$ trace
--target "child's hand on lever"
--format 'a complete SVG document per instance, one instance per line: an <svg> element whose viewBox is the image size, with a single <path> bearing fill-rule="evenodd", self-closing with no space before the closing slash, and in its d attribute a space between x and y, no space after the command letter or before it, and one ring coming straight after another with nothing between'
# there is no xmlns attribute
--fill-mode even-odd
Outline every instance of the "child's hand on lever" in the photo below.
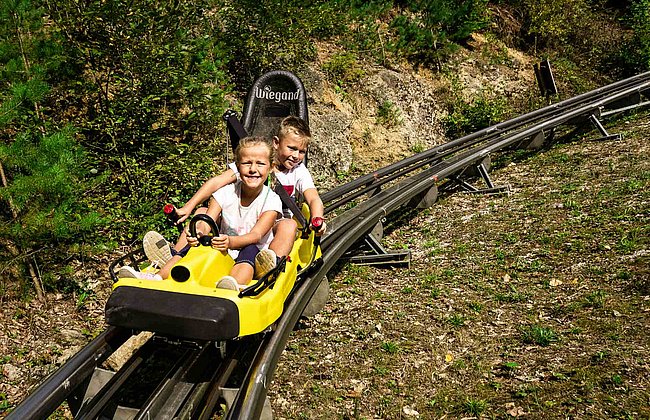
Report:
<svg viewBox="0 0 650 420"><path fill-rule="evenodd" d="M320 236L324 234L326 230L326 224L324 218L320 217L313 217L311 220L310 224L310 228L316 233L316 235Z"/></svg>
<svg viewBox="0 0 650 420"><path fill-rule="evenodd" d="M211 244L212 248L222 251L227 251L230 247L230 237L227 235L222 235L224 234L217 236L216 236L212 238Z"/></svg>
<svg viewBox="0 0 650 420"><path fill-rule="evenodd" d="M204 235L203 234L202 232L198 231L196 232L197 236L195 237L191 236L191 233L189 232L189 228L185 228L184 232L186 236L187 241L189 245L194 247L200 245L199 238Z"/></svg>

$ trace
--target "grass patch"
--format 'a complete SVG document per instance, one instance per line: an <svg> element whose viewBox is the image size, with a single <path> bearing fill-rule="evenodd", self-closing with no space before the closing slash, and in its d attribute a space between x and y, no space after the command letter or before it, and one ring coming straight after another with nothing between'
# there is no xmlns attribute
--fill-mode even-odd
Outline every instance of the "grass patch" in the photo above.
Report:
<svg viewBox="0 0 650 420"><path fill-rule="evenodd" d="M461 327L465 325L466 318L461 314L455 313L451 315L450 315L447 320L452 326L457 327Z"/></svg>
<svg viewBox="0 0 650 420"><path fill-rule="evenodd" d="M381 345L381 350L389 354L395 354L399 352L400 348L399 344L393 342L387 341L388 342L383 342Z"/></svg>
<svg viewBox="0 0 650 420"><path fill-rule="evenodd" d="M521 328L521 334L523 342L529 344L536 344L542 346L549 346L550 344L559 340L557 333L551 328L545 327L538 325L529 325Z"/></svg>
<svg viewBox="0 0 650 420"><path fill-rule="evenodd" d="M481 399L468 398L463 405L463 411L467 414L478 417L480 417L486 409L487 409L488 405L486 401Z"/></svg>

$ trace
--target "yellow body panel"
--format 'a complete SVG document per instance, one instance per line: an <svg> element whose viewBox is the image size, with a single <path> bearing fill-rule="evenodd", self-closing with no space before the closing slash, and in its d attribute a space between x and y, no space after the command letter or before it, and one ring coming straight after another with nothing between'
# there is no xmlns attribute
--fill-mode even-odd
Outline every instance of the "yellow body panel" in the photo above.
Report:
<svg viewBox="0 0 650 420"><path fill-rule="evenodd" d="M184 266L190 270L190 278L184 282L177 282L170 277L161 281L130 278L122 278L114 284L113 289L123 286L128 286L177 293L206 296L227 299L235 303L239 311L239 336L254 334L263 331L279 318L283 311L286 298L294 286L299 266L302 270L321 256L320 248L314 249L313 238L313 231L308 239L297 238L290 254L290 260L286 265L285 271L279 274L274 285L257 296L239 298L239 292L215 287L216 282L223 276L228 274L234 263L231 257L226 253L204 246L192 248L177 264ZM258 280L253 280L249 285L253 284Z"/></svg>

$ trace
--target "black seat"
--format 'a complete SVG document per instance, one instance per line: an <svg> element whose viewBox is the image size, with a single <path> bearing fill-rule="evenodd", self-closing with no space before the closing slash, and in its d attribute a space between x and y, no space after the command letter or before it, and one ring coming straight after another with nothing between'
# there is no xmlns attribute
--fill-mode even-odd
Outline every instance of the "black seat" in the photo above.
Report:
<svg viewBox="0 0 650 420"><path fill-rule="evenodd" d="M300 117L309 124L308 116L306 91L300 79L290 71L271 71L258 78L249 91L242 119L243 127L249 135L271 137L276 135L279 122L288 115L294 115Z"/></svg>

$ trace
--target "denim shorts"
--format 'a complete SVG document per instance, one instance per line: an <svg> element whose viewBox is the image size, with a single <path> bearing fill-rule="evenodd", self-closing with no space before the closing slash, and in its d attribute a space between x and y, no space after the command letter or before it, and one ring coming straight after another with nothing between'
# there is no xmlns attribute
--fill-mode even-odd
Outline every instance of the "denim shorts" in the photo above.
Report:
<svg viewBox="0 0 650 420"><path fill-rule="evenodd" d="M255 265L255 257L260 251L256 244L250 244L240 250L238 255L235 260L235 264L244 263L249 263L254 269Z"/></svg>

